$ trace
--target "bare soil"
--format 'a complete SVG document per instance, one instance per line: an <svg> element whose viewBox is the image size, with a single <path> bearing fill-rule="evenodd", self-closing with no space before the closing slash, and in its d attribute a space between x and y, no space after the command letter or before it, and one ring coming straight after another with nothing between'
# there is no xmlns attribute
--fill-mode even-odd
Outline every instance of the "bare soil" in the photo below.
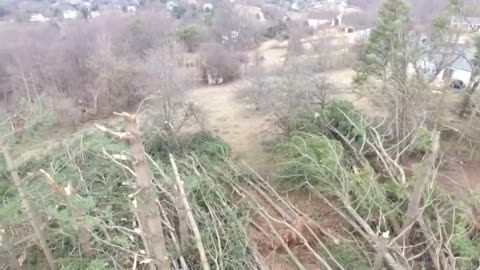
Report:
<svg viewBox="0 0 480 270"><path fill-rule="evenodd" d="M212 131L230 145L234 154L239 155L243 155L246 161L257 169L260 169L271 164L271 157L262 150L262 142L270 136L275 128L273 124L273 117L256 111L252 105L246 104L238 101L236 97L238 92L245 86L246 81L237 81L237 82L215 86L200 87L189 92L187 98L193 102L206 115L207 123L207 128Z"/></svg>
<svg viewBox="0 0 480 270"><path fill-rule="evenodd" d="M480 161L476 160L471 160L451 159L451 158L444 163L438 173L437 182L438 187L445 192L454 194L459 195L468 194L480 190Z"/></svg>

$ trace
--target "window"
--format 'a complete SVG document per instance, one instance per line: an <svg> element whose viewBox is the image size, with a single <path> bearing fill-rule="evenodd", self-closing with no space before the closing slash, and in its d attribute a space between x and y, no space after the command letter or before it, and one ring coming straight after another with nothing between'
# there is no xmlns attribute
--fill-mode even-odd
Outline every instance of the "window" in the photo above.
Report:
<svg viewBox="0 0 480 270"><path fill-rule="evenodd" d="M445 70L444 70L442 79L445 80L449 80L453 77L452 76L454 70L450 68L445 68Z"/></svg>

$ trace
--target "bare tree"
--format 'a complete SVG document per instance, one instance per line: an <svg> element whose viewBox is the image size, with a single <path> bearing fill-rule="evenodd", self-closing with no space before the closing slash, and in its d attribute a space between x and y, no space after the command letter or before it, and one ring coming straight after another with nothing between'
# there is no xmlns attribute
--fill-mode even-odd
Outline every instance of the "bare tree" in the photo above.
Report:
<svg viewBox="0 0 480 270"><path fill-rule="evenodd" d="M250 71L253 73L250 77L251 84L239 98L247 98L252 101L255 105L256 110L271 113L277 117L276 123L284 135L288 136L295 127L296 113L300 110L310 110L319 109L325 106L329 102L328 97L333 87L325 78L315 77L308 67L297 58L291 58L285 65L278 75L274 77L262 76L262 72L261 64Z"/></svg>
<svg viewBox="0 0 480 270"><path fill-rule="evenodd" d="M219 44L212 43L210 44L206 44L201 48L200 53L203 61L204 77L205 81L211 84L215 84L224 82L228 82L233 80L239 78L240 74L240 58L238 54L234 52L227 50L223 45Z"/></svg>

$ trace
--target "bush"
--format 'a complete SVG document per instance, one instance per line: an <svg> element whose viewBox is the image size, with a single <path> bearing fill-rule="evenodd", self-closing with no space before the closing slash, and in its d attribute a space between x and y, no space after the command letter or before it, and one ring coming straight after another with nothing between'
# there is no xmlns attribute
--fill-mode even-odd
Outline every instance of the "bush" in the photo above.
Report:
<svg viewBox="0 0 480 270"><path fill-rule="evenodd" d="M226 82L231 81L240 77L240 59L239 55L234 52L228 51L224 46L215 43L211 43L204 46L201 50L201 56L204 64L203 66L204 80L210 83L211 80L221 80L221 82Z"/></svg>
<svg viewBox="0 0 480 270"><path fill-rule="evenodd" d="M229 157L230 151L229 146L218 137L209 132L203 131L195 133L188 138L184 138L179 141L179 149L172 149L164 138L160 136L155 136L145 144L146 152L154 158L154 160L161 160L167 163L169 162L169 153L176 152L181 155L194 153L196 155L204 157L206 159L215 161L224 159Z"/></svg>
<svg viewBox="0 0 480 270"><path fill-rule="evenodd" d="M340 143L325 136L321 135L314 135L306 133L299 133L292 137L289 142L279 145L277 148L278 153L282 155L283 161L280 166L278 173L282 182L282 186L290 188L301 188L307 182L314 186L319 187L322 181L327 181L336 175L337 168L341 165L343 158L343 149Z"/></svg>
<svg viewBox="0 0 480 270"><path fill-rule="evenodd" d="M209 132L202 131L194 134L191 138L186 147L187 152L193 152L198 155L202 155L211 160L218 160L228 158L230 151L229 146L218 137Z"/></svg>
<svg viewBox="0 0 480 270"><path fill-rule="evenodd" d="M186 8L182 6L175 6L172 11L174 16L176 17L174 18L180 19L186 12Z"/></svg>
<svg viewBox="0 0 480 270"><path fill-rule="evenodd" d="M179 39L185 43L189 52L193 52L198 45L199 41L199 32L197 28L198 27L193 25L191 26L185 27L177 31L177 35Z"/></svg>
<svg viewBox="0 0 480 270"><path fill-rule="evenodd" d="M148 141L145 145L145 151L150 155L151 155L154 160L157 160L168 161L169 155L170 152L168 143L163 137L159 136L154 136L153 138Z"/></svg>
<svg viewBox="0 0 480 270"><path fill-rule="evenodd" d="M347 101L335 101L327 107L324 113L325 121L335 128L341 133L348 138L355 138L356 141L362 141L364 134L364 126L361 113L355 109L352 103Z"/></svg>
<svg viewBox="0 0 480 270"><path fill-rule="evenodd" d="M413 143L411 148L413 152L424 154L432 150L432 134L428 129L424 128L418 128L416 131L415 136L415 140Z"/></svg>

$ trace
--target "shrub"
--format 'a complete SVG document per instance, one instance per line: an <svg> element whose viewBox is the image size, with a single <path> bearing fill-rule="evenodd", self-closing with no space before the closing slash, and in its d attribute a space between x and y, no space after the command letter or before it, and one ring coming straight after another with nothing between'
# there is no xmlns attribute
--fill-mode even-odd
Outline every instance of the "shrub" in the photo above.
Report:
<svg viewBox="0 0 480 270"><path fill-rule="evenodd" d="M215 43L211 43L204 46L201 50L201 56L203 61L204 77L206 82L208 82L208 76L217 79L221 78L223 82L231 81L240 77L240 57L235 52L229 51L223 46Z"/></svg>
<svg viewBox="0 0 480 270"><path fill-rule="evenodd" d="M305 133L299 133L292 137L289 142L278 145L277 152L283 156L283 161L280 166L278 173L282 181L282 186L290 188L300 188L307 182L314 186L320 187L322 182L332 178L335 174L343 159L343 149L340 143L334 140L329 139L325 136L321 135L316 135Z"/></svg>
<svg viewBox="0 0 480 270"><path fill-rule="evenodd" d="M185 27L177 31L177 35L179 39L185 43L189 52L193 52L198 45L199 41L199 32L197 28L197 26L193 25L191 26Z"/></svg>
<svg viewBox="0 0 480 270"><path fill-rule="evenodd" d="M428 129L424 128L418 128L416 131L415 136L415 140L412 145L411 150L418 153L424 154L432 150L432 135L430 131Z"/></svg>
<svg viewBox="0 0 480 270"><path fill-rule="evenodd" d="M175 6L172 11L174 16L176 17L174 18L180 19L186 12L186 8L182 6Z"/></svg>
<svg viewBox="0 0 480 270"><path fill-rule="evenodd" d="M355 109L352 103L347 101L336 101L329 105L324 112L325 121L335 128L345 136L352 138L355 138L356 141L361 141L363 138L364 130L364 126L361 113Z"/></svg>
<svg viewBox="0 0 480 270"><path fill-rule="evenodd" d="M218 137L213 135L209 132L202 131L194 134L191 138L186 146L186 150L189 152L193 152L199 155L202 155L206 157L211 160L215 160L224 159L228 157L230 152L229 146Z"/></svg>
<svg viewBox="0 0 480 270"><path fill-rule="evenodd" d="M155 136L149 140L145 145L145 149L148 154L151 155L154 160L159 160L168 161L169 153L170 153L168 143L163 137L159 136Z"/></svg>

